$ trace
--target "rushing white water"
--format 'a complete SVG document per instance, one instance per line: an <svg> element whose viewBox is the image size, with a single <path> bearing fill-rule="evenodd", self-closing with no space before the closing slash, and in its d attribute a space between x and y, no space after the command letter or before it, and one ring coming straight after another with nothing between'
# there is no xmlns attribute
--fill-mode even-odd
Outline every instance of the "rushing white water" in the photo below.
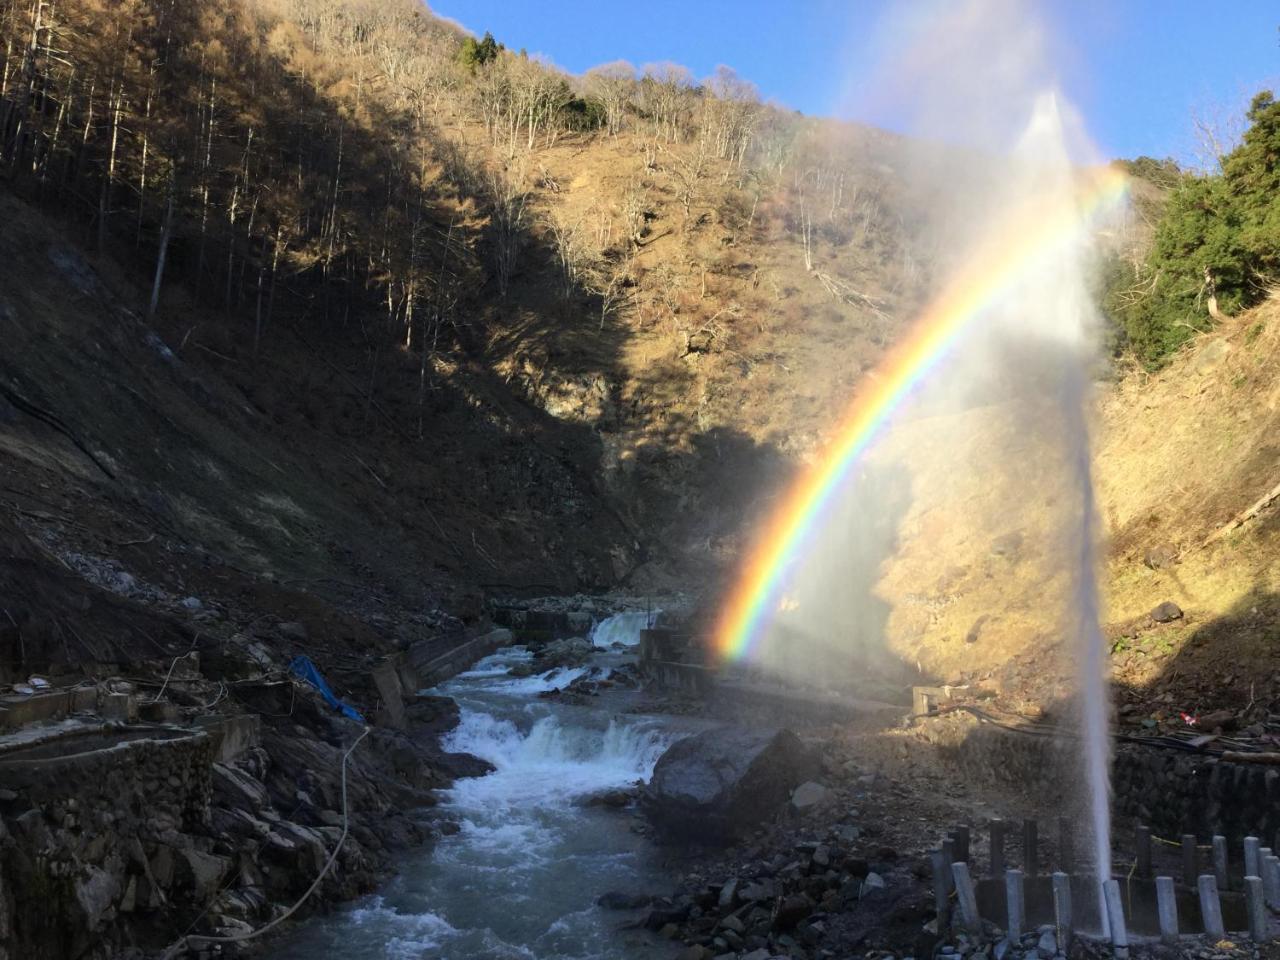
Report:
<svg viewBox="0 0 1280 960"><path fill-rule="evenodd" d="M614 928L623 918L595 906L595 897L608 890L642 893L665 891L672 883L651 860L651 848L630 830L630 817L624 812L582 806L583 797L602 790L627 786L648 778L658 757L675 735L656 719L610 714L628 705L631 694L619 691L596 699L589 708L540 699L537 694L561 688L579 676L603 675L620 656L601 651L590 665L523 677L509 677L511 668L526 669L532 655L520 647L490 656L440 689L461 704L461 721L442 743L447 750L481 756L497 769L487 776L460 780L441 796L441 808L460 828L428 851L412 854L401 866L401 874L378 895L326 919L309 922L275 956L288 960L341 957L345 960L462 960L469 957L574 960L628 960L663 956L662 946L643 933L620 933Z"/></svg>
<svg viewBox="0 0 1280 960"><path fill-rule="evenodd" d="M652 625L660 611L640 611L615 614L597 623L593 629L591 638L594 646L608 649L615 644L626 646L633 646L639 643L640 631Z"/></svg>

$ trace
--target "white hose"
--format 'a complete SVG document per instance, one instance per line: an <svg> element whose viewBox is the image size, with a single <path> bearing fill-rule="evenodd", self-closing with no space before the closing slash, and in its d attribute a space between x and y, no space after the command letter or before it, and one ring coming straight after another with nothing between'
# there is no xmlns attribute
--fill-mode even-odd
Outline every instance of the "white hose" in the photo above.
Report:
<svg viewBox="0 0 1280 960"><path fill-rule="evenodd" d="M363 731L349 747L342 759L342 777L343 824L341 836L321 871L299 900L281 914L260 928L246 933L226 936L186 935L167 949L160 960L172 960L183 948L218 943L240 942L256 938L265 934L293 915L315 891L332 867L346 840L349 830L349 817L347 791L347 765L348 759L357 746L370 731L371 727L366 725Z"/></svg>

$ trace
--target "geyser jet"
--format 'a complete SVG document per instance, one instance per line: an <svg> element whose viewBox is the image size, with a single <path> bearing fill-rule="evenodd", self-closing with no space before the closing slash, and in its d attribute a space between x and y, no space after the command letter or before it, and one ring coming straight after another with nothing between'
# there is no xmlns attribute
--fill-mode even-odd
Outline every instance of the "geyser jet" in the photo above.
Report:
<svg viewBox="0 0 1280 960"><path fill-rule="evenodd" d="M1105 879L1110 873L1107 700L1095 565L1096 516L1090 467L1087 406L1095 313L1087 294L1088 246L1099 226L1121 206L1127 182L1120 170L1081 163L1093 154L1070 122L1070 111L1045 78L1044 38L1020 2L976 0L937 8L941 15L917 50L885 62L906 65L911 74L901 86L923 94L907 107L923 120L914 132L921 177L917 195L935 198L929 237L939 251L959 251L939 264L936 292L877 370L861 382L823 455L806 469L765 523L718 620L715 644L724 659L746 658L805 679L826 681L836 666L807 648L872 640L861 616L878 601L864 582L851 591L850 570L876 569L886 550L864 531L841 530L842 505L868 498L860 518L891 512L874 494L858 488L860 466L913 398L945 418L969 409L976 398L999 398L986 420L1017 423L1021 448L986 449L979 473L990 487L1007 486L1000 523L1038 529L1037 546L1051 558L1036 589L1037 613L1061 604L1061 621L1036 624L1046 644L1062 637L1080 676L1069 694L1081 715L1082 764L1098 874ZM952 486L965 466L958 436L947 436L937 444L905 444L894 452L918 499L941 501L958 514L964 507L925 485ZM840 608L835 619L799 608L778 614L806 594L813 605ZM981 144L981 150L937 145L956 141ZM952 566L971 564L973 557L955 556ZM1065 588L1050 597L1050 583Z"/></svg>

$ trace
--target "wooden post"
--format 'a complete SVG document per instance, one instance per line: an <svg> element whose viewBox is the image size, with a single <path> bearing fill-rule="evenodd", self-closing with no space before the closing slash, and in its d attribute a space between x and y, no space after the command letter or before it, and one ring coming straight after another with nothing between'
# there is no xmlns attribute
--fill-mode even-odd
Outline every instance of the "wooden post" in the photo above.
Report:
<svg viewBox="0 0 1280 960"><path fill-rule="evenodd" d="M1104 897L1114 957L1118 960L1126 960L1129 956L1129 947L1122 900L1118 880L1109 879L1104 882Z"/></svg>
<svg viewBox="0 0 1280 960"><path fill-rule="evenodd" d="M1178 941L1179 935L1176 893L1173 878L1166 876L1160 876L1155 878L1159 922L1161 938L1164 943L1172 945Z"/></svg>
<svg viewBox="0 0 1280 960"><path fill-rule="evenodd" d="M1265 906L1263 884L1261 879L1254 875L1249 875L1244 878L1244 886L1248 916L1250 938L1258 943L1269 940L1269 920Z"/></svg>
<svg viewBox="0 0 1280 960"><path fill-rule="evenodd" d="M1070 873L1074 866L1074 835L1072 821L1066 817L1058 817L1058 832L1059 836L1058 849L1058 866L1061 871Z"/></svg>
<svg viewBox="0 0 1280 960"><path fill-rule="evenodd" d="M1006 933L1009 941L1016 945L1021 938L1025 924L1024 907L1024 876L1023 871L1016 869L1008 869L1005 875L1007 924Z"/></svg>
<svg viewBox="0 0 1280 960"><path fill-rule="evenodd" d="M955 842L954 857L956 862L970 862L970 849L971 833L969 825L961 825L954 830L953 837Z"/></svg>
<svg viewBox="0 0 1280 960"><path fill-rule="evenodd" d="M1150 828L1144 825L1137 828L1136 842L1137 846L1136 853L1136 872L1138 876L1145 878L1151 876L1152 868L1152 844Z"/></svg>
<svg viewBox="0 0 1280 960"><path fill-rule="evenodd" d="M940 937L945 937L949 926L949 888L952 882L950 865L947 861L947 856L943 849L931 852L931 859L933 874L935 906L935 913L937 924L937 932Z"/></svg>
<svg viewBox="0 0 1280 960"><path fill-rule="evenodd" d="M943 841L940 851L943 860L944 874L945 892L949 895L953 887L953 881L951 871L951 864L957 861L955 853L955 839L949 837Z"/></svg>
<svg viewBox="0 0 1280 960"><path fill-rule="evenodd" d="M1210 874L1205 874L1198 877L1198 888L1201 911L1205 928L1205 933L1215 941L1223 939L1225 934L1218 887L1215 876Z"/></svg>
<svg viewBox="0 0 1280 960"><path fill-rule="evenodd" d="M1190 887L1195 885L1199 876L1198 861L1198 853L1195 836L1191 834L1183 834L1181 846L1183 871L1183 881L1186 886Z"/></svg>
<svg viewBox="0 0 1280 960"><path fill-rule="evenodd" d="M1038 823L1033 819L1026 819L1023 824L1023 869L1027 875L1033 877L1038 874Z"/></svg>
<svg viewBox="0 0 1280 960"><path fill-rule="evenodd" d="M1052 885L1057 944L1061 953L1068 956L1073 926L1070 875L1058 870L1052 877Z"/></svg>
<svg viewBox="0 0 1280 960"><path fill-rule="evenodd" d="M965 929L972 934L977 935L981 933L981 921L972 880L967 863L957 862L952 865L953 878L962 920Z"/></svg>
<svg viewBox="0 0 1280 960"><path fill-rule="evenodd" d="M1005 830L1005 824L1003 820L997 818L991 820L989 825L990 835L990 850L989 875L993 878L999 878L1004 875L1005 867L1005 852L1004 848Z"/></svg>
<svg viewBox="0 0 1280 960"><path fill-rule="evenodd" d="M1212 837L1212 850L1214 875L1219 891L1229 890L1228 859L1228 850L1226 838L1220 834Z"/></svg>

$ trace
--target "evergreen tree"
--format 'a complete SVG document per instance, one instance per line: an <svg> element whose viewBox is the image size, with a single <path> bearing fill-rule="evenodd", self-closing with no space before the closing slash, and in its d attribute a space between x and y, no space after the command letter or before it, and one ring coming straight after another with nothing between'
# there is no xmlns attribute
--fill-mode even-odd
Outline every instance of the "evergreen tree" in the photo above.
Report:
<svg viewBox="0 0 1280 960"><path fill-rule="evenodd" d="M1183 177L1172 191L1156 230L1153 245L1136 285L1112 284L1106 303L1138 357L1150 366L1159 365L1197 330L1204 330L1220 316L1252 306L1265 296L1267 285L1280 276L1280 105L1269 90L1255 96L1248 114L1250 125L1239 146L1223 159L1221 174Z"/></svg>
<svg viewBox="0 0 1280 960"><path fill-rule="evenodd" d="M497 42L490 32L487 31L479 42L472 36L465 37L460 46L457 54L459 62L473 71L479 67L486 65L496 59L500 51L505 49L503 45Z"/></svg>

